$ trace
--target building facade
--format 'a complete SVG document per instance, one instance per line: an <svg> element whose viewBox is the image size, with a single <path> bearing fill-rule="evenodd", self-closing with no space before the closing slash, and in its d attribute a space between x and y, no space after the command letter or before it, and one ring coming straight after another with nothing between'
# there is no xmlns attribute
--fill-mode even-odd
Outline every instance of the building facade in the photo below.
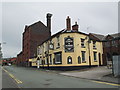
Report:
<svg viewBox="0 0 120 90"><path fill-rule="evenodd" d="M69 68L73 69L73 67L75 68L79 68L92 66L96 66L103 65L102 58L103 50L102 43L101 41L97 41L93 39L90 38L89 34L86 34L78 31L79 26L78 26L76 22L75 25L72 26L72 30L71 28L71 24L69 16L66 20L66 29L63 30L57 33L47 40L43 42L43 43L38 46L37 51L37 58L32 60L31 58L30 62L32 63L32 66L39 66L45 68L54 68L64 69Z"/></svg>
<svg viewBox="0 0 120 90"><path fill-rule="evenodd" d="M103 43L103 56L102 61L103 59L103 65L108 65L110 63L112 65L113 58L112 60L113 56L118 55L120 55L120 33L112 34L104 36L104 35L90 33L89 36L90 34L90 38L98 41L102 41Z"/></svg>
<svg viewBox="0 0 120 90"><path fill-rule="evenodd" d="M112 63L112 57L115 55L120 55L120 33L115 33L117 34L113 34L105 36L103 40L103 53L104 51L103 58L103 64L106 65L107 65L107 62L111 61Z"/></svg>
<svg viewBox="0 0 120 90"><path fill-rule="evenodd" d="M24 32L23 33L22 48L22 52L21 52L16 56L18 56L17 59L17 64L19 65L28 66L30 65L28 61L29 59L37 56L37 50L35 48L44 41L51 37L51 16L53 15L48 13L46 17L47 19L47 26L45 25L40 21L33 24L29 26L25 26Z"/></svg>

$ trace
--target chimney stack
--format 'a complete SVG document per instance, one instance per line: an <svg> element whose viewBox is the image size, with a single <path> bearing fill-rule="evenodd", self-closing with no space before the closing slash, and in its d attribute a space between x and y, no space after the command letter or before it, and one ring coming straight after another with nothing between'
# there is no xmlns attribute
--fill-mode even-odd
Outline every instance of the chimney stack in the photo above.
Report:
<svg viewBox="0 0 120 90"><path fill-rule="evenodd" d="M48 12L46 17L47 19L47 26L49 30L51 36L51 20L52 14L49 13Z"/></svg>
<svg viewBox="0 0 120 90"><path fill-rule="evenodd" d="M78 26L77 22L74 23L76 24L72 26L72 30L74 30L78 31L79 26Z"/></svg>
<svg viewBox="0 0 120 90"><path fill-rule="evenodd" d="M71 30L71 18L70 20L69 15L66 20L66 30Z"/></svg>

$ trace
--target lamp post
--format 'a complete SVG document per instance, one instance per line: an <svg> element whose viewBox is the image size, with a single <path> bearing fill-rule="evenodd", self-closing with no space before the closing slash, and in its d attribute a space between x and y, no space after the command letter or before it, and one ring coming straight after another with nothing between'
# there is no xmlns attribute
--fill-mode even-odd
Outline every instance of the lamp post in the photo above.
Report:
<svg viewBox="0 0 120 90"><path fill-rule="evenodd" d="M88 44L89 56L89 67L91 67L91 62L90 51L90 44L91 42L89 38L88 40Z"/></svg>

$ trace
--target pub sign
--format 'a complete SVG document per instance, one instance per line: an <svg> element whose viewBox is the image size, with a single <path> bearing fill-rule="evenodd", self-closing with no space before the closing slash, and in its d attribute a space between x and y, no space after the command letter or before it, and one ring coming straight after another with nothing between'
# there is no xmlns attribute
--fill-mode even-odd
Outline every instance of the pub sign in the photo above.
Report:
<svg viewBox="0 0 120 90"><path fill-rule="evenodd" d="M67 36L64 40L65 44L64 46L65 48L65 52L74 52L74 41L73 37L68 36L68 38Z"/></svg>

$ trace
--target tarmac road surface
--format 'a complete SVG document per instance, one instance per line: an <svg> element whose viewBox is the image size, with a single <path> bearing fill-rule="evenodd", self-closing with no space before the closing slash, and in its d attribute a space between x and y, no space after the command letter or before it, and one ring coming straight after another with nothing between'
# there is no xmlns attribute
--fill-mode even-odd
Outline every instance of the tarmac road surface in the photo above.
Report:
<svg viewBox="0 0 120 90"><path fill-rule="evenodd" d="M118 88L118 86L117 85L104 83L90 80L77 78L73 77L70 77L62 75L59 74L51 71L45 71L40 69L34 68L21 67L11 66L4 66L3 69L4 71L2 75L3 75L3 81L3 87L10 87L8 86L9 80L11 78L11 79L12 84L11 82L10 86L16 87L18 86L20 88ZM8 77L11 77L8 80L7 78L8 82L4 80L6 80L5 76L6 77L10 76ZM13 81L14 79L14 83Z"/></svg>

